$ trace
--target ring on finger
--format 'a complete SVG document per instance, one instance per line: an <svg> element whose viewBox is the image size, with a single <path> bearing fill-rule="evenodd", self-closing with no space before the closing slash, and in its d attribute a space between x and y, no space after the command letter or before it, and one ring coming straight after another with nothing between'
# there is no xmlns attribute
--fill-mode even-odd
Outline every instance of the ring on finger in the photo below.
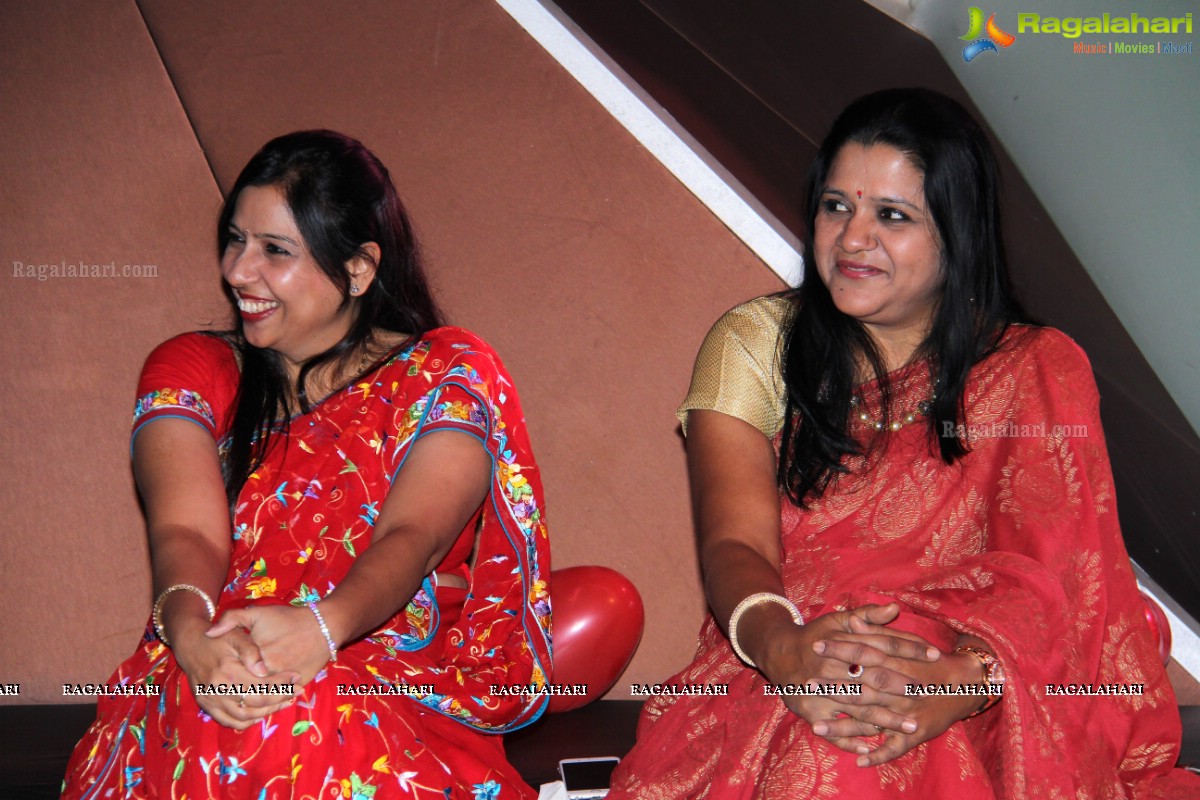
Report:
<svg viewBox="0 0 1200 800"><path fill-rule="evenodd" d="M849 665L847 673L851 679L856 679L861 677L865 670L863 665L855 663Z"/></svg>

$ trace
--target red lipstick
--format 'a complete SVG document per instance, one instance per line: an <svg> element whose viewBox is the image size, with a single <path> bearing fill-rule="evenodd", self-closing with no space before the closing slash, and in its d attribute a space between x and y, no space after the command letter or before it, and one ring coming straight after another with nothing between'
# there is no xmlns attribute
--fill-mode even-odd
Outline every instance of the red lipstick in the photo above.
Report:
<svg viewBox="0 0 1200 800"><path fill-rule="evenodd" d="M844 276L851 279L864 279L884 274L882 270L876 268L870 265L849 260L838 260L836 264L838 271Z"/></svg>

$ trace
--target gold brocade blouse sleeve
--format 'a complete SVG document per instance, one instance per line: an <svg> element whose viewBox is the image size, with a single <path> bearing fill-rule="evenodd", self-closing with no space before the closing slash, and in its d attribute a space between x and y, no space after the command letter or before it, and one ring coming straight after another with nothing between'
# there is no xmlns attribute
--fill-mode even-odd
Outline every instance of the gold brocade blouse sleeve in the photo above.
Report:
<svg viewBox="0 0 1200 800"><path fill-rule="evenodd" d="M701 347L694 368L689 392L676 412L686 433L688 412L693 409L712 410L743 419L771 438L783 427L786 400L780 368L780 333L793 307L792 300L782 296L768 296L749 301L725 313L710 330Z"/></svg>

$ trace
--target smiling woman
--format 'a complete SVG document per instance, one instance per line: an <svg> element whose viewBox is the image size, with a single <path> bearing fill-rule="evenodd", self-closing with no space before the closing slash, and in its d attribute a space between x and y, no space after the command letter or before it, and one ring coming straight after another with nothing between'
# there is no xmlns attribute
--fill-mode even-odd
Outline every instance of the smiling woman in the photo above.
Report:
<svg viewBox="0 0 1200 800"><path fill-rule="evenodd" d="M236 299L245 338L254 347L273 350L281 356L293 380L298 376L301 364L332 348L345 337L356 315L359 294L367 290L374 278L380 250L374 242L365 243L363 253L348 260L344 268L351 278L350 299L322 270L309 252L293 218L283 191L277 186L248 186L239 194L228 231L228 241L221 259L222 274Z"/></svg>
<svg viewBox="0 0 1200 800"><path fill-rule="evenodd" d="M896 368L903 364L920 343L928 330L942 285L941 251L936 230L924 204L923 175L903 152L885 144L872 145L848 144L839 152L822 193L815 222L813 254L821 281L826 285L839 312L859 320L885 352L885 362Z"/></svg>
<svg viewBox="0 0 1200 800"><path fill-rule="evenodd" d="M1092 371L1084 353L1060 332L1026 323L1010 297L999 229L995 163L982 130L957 103L932 91L896 89L862 97L844 110L823 142L810 173L807 216L812 240L805 281L796 292L750 301L722 316L703 343L680 415L684 423L699 553L709 608L695 658L668 686L728 685L727 694L664 693L646 703L635 748L615 772L609 800L950 797L969 798L1193 796L1196 780L1173 767L1179 753L1180 719L1122 544ZM1059 683L1129 686L1128 692L1079 698L1048 690Z"/></svg>
<svg viewBox="0 0 1200 800"><path fill-rule="evenodd" d="M501 698L490 691L495 685L545 686L550 668L547 534L540 481L516 391L497 355L471 332L442 325L418 263L412 233L385 167L357 141L329 131L309 131L273 139L244 168L228 198L217 229L222 273L240 315L234 332L184 334L157 347L142 371L133 429L134 470L146 510L157 601L141 642L108 683L156 690L100 698L97 719L71 756L62 796L320 797L521 798L533 795L506 760L498 735L536 719L547 699L536 693Z"/></svg>

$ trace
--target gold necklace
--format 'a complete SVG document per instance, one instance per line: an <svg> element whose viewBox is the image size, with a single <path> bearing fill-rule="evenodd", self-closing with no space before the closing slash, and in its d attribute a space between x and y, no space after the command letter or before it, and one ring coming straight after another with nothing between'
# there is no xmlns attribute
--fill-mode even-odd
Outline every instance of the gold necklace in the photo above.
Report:
<svg viewBox="0 0 1200 800"><path fill-rule="evenodd" d="M932 409L932 403L937 394L931 394L930 398L919 402L915 410L906 414L903 418L891 422L887 427L892 432L898 431L905 426L914 422L920 417L927 417ZM876 431L881 431L886 428L881 420L872 418L864 411L860 411L857 418ZM861 397L852 394L850 402L852 409L858 409L862 403Z"/></svg>

